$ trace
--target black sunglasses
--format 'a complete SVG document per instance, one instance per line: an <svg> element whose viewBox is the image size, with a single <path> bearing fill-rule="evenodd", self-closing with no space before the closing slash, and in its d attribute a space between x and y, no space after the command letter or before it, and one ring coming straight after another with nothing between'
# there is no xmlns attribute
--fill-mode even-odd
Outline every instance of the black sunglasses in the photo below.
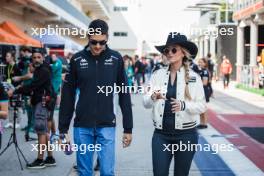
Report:
<svg viewBox="0 0 264 176"><path fill-rule="evenodd" d="M170 51L174 54L177 52L177 47L176 49L175 47L171 49L167 48L164 49L163 52L164 55L168 55Z"/></svg>
<svg viewBox="0 0 264 176"><path fill-rule="evenodd" d="M90 42L89 43L93 45L97 45L99 42L99 45L104 45L108 42L105 40L100 41L94 40L90 40Z"/></svg>
<svg viewBox="0 0 264 176"><path fill-rule="evenodd" d="M35 56L31 58L35 59L41 59L43 57L39 56Z"/></svg>

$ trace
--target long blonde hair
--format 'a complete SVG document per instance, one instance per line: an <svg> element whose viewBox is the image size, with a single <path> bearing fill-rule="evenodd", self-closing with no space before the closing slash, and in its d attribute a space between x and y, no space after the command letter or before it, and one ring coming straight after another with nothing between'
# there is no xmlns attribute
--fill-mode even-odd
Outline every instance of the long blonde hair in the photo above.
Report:
<svg viewBox="0 0 264 176"><path fill-rule="evenodd" d="M184 55L182 63L185 70L185 94L184 94L186 99L191 100L192 100L192 98L190 94L189 88L189 84L187 83L189 83L190 75L190 69L188 60L191 59L191 55L188 50L182 47L181 48L181 49Z"/></svg>

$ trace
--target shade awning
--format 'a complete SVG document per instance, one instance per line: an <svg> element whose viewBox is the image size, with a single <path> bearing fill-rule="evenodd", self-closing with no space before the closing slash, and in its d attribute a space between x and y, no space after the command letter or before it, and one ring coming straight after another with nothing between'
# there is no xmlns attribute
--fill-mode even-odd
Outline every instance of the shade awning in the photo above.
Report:
<svg viewBox="0 0 264 176"><path fill-rule="evenodd" d="M0 26L0 44L15 45L23 45L26 43L23 40L7 32L3 29Z"/></svg>
<svg viewBox="0 0 264 176"><path fill-rule="evenodd" d="M67 37L63 37L65 40L66 41L65 45L65 49L68 50L75 51L79 51L83 49L84 47L78 43L76 42L72 39Z"/></svg>
<svg viewBox="0 0 264 176"><path fill-rule="evenodd" d="M19 29L14 23L8 21L4 21L6 22L1 23L0 26L2 29L14 36L18 38L19 38L24 41L24 45L36 47L42 47L41 41L40 43L39 41L32 38Z"/></svg>
<svg viewBox="0 0 264 176"><path fill-rule="evenodd" d="M45 45L65 45L65 43L64 39L60 36L55 34L54 35L44 34L46 35L38 36L34 35L33 38L35 38L35 39L40 41L41 42Z"/></svg>
<svg viewBox="0 0 264 176"><path fill-rule="evenodd" d="M83 46L72 40L71 38L67 37L63 37L56 34L51 35L47 34L46 35L40 36L32 36L36 39L40 41L45 45L48 47L58 46L63 45L64 49L67 50L79 51L79 50L83 49Z"/></svg>

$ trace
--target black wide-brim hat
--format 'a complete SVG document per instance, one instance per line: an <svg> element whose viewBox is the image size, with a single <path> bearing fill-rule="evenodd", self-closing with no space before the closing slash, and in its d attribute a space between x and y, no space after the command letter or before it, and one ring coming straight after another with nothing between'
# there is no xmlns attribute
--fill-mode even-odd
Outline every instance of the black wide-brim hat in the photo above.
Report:
<svg viewBox="0 0 264 176"><path fill-rule="evenodd" d="M176 32L172 32L168 34L167 40L165 45L155 46L156 49L161 53L163 53L165 48L172 45L178 45L184 48L190 52L192 58L195 58L198 52L198 48L197 48L196 44L188 40L186 36Z"/></svg>

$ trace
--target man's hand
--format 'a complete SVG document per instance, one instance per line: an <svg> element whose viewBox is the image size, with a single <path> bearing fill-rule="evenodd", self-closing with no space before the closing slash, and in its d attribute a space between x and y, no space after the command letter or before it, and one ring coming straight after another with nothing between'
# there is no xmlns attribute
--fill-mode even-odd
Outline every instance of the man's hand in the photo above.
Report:
<svg viewBox="0 0 264 176"><path fill-rule="evenodd" d="M122 139L123 144L123 148L124 148L128 147L131 143L132 139L132 134L128 133L124 133L123 136L123 141Z"/></svg>
<svg viewBox="0 0 264 176"><path fill-rule="evenodd" d="M62 144L67 144L71 143L71 141L69 135L67 133L63 134L65 133L61 133L59 136L59 143Z"/></svg>

